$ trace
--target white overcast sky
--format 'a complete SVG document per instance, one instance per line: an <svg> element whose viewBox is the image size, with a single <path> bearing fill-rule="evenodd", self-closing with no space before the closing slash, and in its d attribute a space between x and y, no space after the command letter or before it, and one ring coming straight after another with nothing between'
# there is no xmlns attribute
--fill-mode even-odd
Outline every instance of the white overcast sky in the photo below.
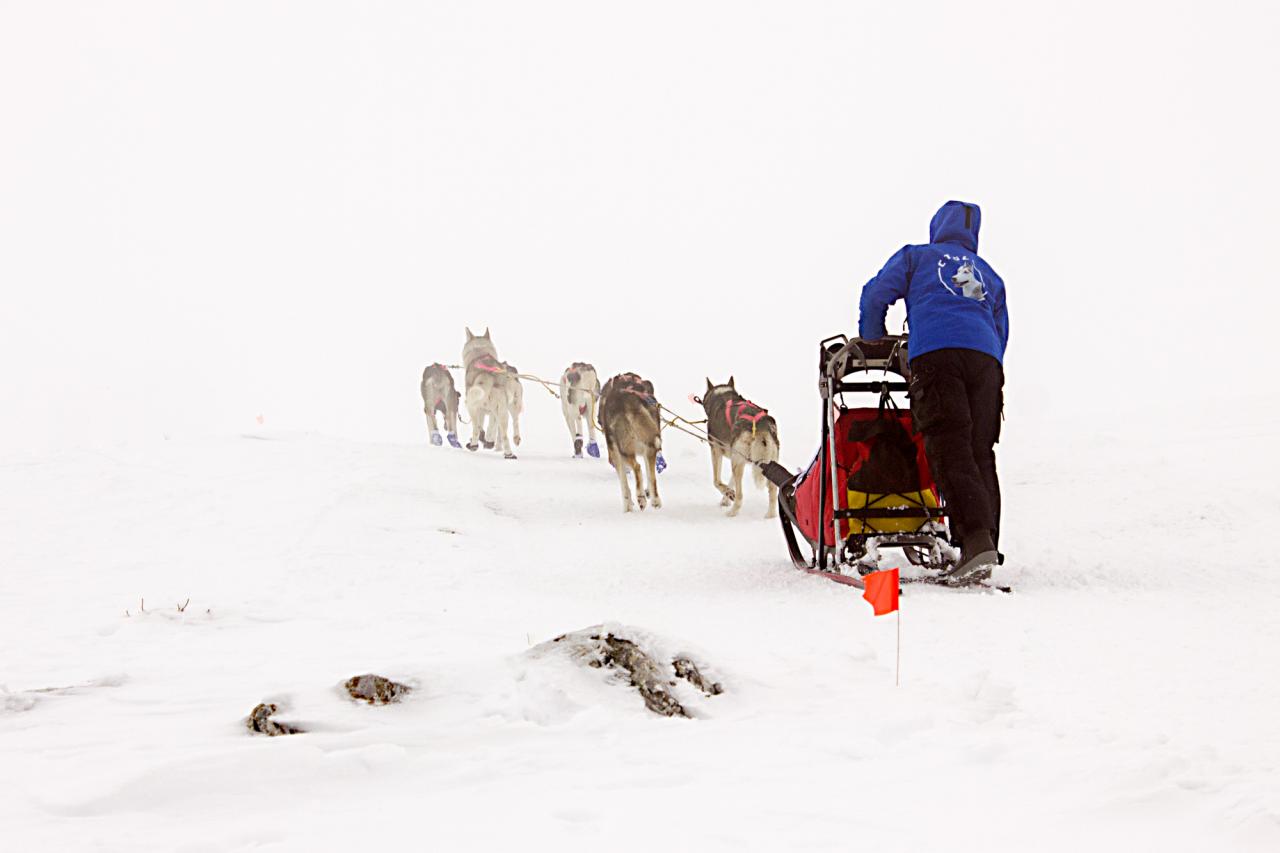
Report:
<svg viewBox="0 0 1280 853"><path fill-rule="evenodd" d="M1250 418L1274 404L1277 202L1277 11L1273 3L909 3L47 2L0 1L0 404L8 449L242 430L261 412L274 424L364 438L422 440L417 377L426 362L457 360L465 326L492 328L503 358L552 379L572 359L649 374L672 403L733 371L749 394L775 409L792 440L812 441L816 340L855 327L858 289L901 244L926 240L928 220L940 202L957 197L983 206L982 252L1007 281L1013 334L1008 360L1010 418L1069 424L1113 404L1169 414L1235 398ZM530 417L557 419L555 407L530 401Z"/></svg>

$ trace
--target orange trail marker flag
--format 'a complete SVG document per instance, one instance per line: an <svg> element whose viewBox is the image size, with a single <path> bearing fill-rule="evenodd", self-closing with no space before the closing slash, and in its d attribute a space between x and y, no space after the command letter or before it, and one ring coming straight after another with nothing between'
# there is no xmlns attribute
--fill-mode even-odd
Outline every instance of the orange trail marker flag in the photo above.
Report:
<svg viewBox="0 0 1280 853"><path fill-rule="evenodd" d="M873 606L874 616L880 616L899 610L899 568L875 572L864 576L863 580L865 588L863 598Z"/></svg>

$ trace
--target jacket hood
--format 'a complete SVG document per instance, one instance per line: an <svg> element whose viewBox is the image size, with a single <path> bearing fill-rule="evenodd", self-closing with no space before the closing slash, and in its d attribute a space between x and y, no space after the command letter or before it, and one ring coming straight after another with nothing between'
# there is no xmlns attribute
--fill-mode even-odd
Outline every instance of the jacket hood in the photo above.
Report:
<svg viewBox="0 0 1280 853"><path fill-rule="evenodd" d="M980 208L975 204L952 200L945 203L933 217L930 226L930 243L956 243L973 252L977 252L979 230L981 217Z"/></svg>

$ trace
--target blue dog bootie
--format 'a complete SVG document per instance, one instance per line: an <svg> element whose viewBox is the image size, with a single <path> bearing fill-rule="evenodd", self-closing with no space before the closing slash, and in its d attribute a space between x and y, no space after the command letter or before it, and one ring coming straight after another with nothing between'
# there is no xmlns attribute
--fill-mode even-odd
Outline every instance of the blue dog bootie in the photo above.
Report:
<svg viewBox="0 0 1280 853"><path fill-rule="evenodd" d="M587 452L589 456L596 459L600 459L600 450L597 442L591 441L587 446Z"/></svg>
<svg viewBox="0 0 1280 853"><path fill-rule="evenodd" d="M666 470L667 464L661 452L659 452L656 457L656 471L660 474Z"/></svg>
<svg viewBox="0 0 1280 853"><path fill-rule="evenodd" d="M442 438L439 432L432 430L430 437L431 444L434 446L441 446L443 442Z"/></svg>
<svg viewBox="0 0 1280 853"><path fill-rule="evenodd" d="M450 432L447 436L449 444L454 448L461 449L462 446L459 441L456 433Z"/></svg>

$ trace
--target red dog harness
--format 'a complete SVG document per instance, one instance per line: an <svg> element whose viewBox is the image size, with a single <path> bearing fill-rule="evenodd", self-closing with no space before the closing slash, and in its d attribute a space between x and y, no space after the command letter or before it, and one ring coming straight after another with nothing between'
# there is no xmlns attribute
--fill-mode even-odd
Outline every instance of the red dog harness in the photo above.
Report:
<svg viewBox="0 0 1280 853"><path fill-rule="evenodd" d="M767 410L762 408L746 399L741 399L737 401L731 400L726 400L725 415L727 423L731 426L736 421L745 421L751 424L752 434L755 435L758 422L767 415ZM737 408L736 415L734 411L735 404Z"/></svg>
<svg viewBox="0 0 1280 853"><path fill-rule="evenodd" d="M492 356L487 354L481 356L472 362L472 367L490 373L501 373L506 372L506 368Z"/></svg>
<svg viewBox="0 0 1280 853"><path fill-rule="evenodd" d="M615 379L618 383L618 390L628 392L640 397L647 405L656 407L658 404L655 396L648 391L646 380L634 373L619 374Z"/></svg>

